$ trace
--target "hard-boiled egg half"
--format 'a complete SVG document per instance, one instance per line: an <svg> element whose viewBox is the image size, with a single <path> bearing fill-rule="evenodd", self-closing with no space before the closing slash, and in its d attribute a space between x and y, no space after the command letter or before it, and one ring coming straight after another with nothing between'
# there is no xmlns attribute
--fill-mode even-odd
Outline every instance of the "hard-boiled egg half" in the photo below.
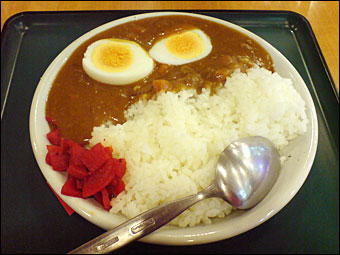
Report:
<svg viewBox="0 0 340 255"><path fill-rule="evenodd" d="M82 60L83 69L91 78L102 83L113 85L126 85L137 81L147 76L152 72L154 65L154 61L149 55L138 43L131 41L119 39L113 39L101 39L89 45Z"/></svg>
<svg viewBox="0 0 340 255"><path fill-rule="evenodd" d="M158 62L166 64L176 65L180 65L185 64L199 60L205 57L210 53L212 49L212 45L210 39L202 30L196 29L192 29L179 33L171 35L155 43L155 45L150 49L149 54Z"/></svg>

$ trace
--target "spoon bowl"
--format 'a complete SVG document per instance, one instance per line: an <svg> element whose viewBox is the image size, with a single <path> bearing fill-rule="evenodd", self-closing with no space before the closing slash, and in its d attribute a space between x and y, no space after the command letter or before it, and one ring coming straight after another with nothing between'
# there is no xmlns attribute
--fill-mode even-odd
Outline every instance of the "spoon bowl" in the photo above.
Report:
<svg viewBox="0 0 340 255"><path fill-rule="evenodd" d="M270 190L274 184L279 174L281 166L279 153L271 141L263 137L255 136L240 139L233 142L222 152L217 163L215 173L215 179L213 183L201 192L149 210L133 218L77 248L69 253L72 254L103 254L115 250L156 230L169 222L191 206L204 199L214 197L220 197L233 206L239 209L247 209L252 207L261 201Z"/></svg>
<svg viewBox="0 0 340 255"><path fill-rule="evenodd" d="M252 207L262 200L269 191L277 179L281 165L280 160L280 156L277 150L271 142L271 141L263 137L254 136L252 137L242 138L230 144L222 153L216 165L215 178L215 184L220 191L219 196L220 197L238 209L247 209Z"/></svg>

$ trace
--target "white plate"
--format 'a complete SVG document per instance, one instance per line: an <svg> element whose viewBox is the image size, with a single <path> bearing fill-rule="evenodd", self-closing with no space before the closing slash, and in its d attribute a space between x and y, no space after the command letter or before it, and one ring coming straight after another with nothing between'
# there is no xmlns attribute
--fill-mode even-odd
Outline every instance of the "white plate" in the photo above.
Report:
<svg viewBox="0 0 340 255"><path fill-rule="evenodd" d="M158 244L179 245L202 244L226 239L247 231L266 221L282 209L295 195L301 187L308 175L314 161L318 138L318 128L315 108L309 92L303 80L293 66L281 53L268 43L256 35L238 26L222 20L202 15L176 12L156 12L131 16L110 22L90 31L73 42L58 55L45 72L40 81L35 92L31 107L30 118L30 133L33 150L38 164L45 178L59 196L80 215L89 221L104 229L109 230L126 220L123 216L110 214L99 206L93 199L82 199L61 195L60 190L66 179L66 174L54 171L46 164L45 159L47 151L46 145L49 144L45 135L50 131L45 116L45 106L50 88L58 72L74 50L82 43L96 34L123 23L144 18L166 15L187 15L201 18L219 23L237 30L255 40L267 50L272 57L275 69L282 77L291 78L295 87L306 103L306 110L309 121L307 133L292 141L284 150L283 155L292 155L284 164L277 182L264 200L255 207L247 211L238 211L223 219L219 219L208 225L200 225L193 227L182 228L170 226L165 226L145 237L140 241Z"/></svg>

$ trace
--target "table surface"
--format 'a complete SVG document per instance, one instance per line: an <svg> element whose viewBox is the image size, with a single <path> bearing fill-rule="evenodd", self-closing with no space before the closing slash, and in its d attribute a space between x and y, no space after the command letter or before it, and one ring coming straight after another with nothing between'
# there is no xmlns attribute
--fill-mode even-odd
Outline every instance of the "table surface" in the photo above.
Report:
<svg viewBox="0 0 340 255"><path fill-rule="evenodd" d="M231 10L235 9L242 10L287 10L296 12L304 16L310 23L315 34L320 47L330 71L338 92L339 92L339 1L94 1L1 1L1 29L8 18L18 13L26 11L62 11L85 10L187 10L201 10L205 9L210 10Z"/></svg>

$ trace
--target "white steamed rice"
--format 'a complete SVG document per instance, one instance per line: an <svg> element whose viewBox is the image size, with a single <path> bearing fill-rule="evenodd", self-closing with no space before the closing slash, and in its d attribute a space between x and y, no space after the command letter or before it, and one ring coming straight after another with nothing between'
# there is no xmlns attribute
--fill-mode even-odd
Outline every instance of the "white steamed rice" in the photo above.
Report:
<svg viewBox="0 0 340 255"><path fill-rule="evenodd" d="M279 150L283 148L292 139L306 131L308 122L305 112L305 103L294 88L290 79L286 79L263 68L254 67L245 74L237 71L227 79L225 86L219 89L216 94L210 95L210 90L203 90L202 94L197 94L195 90L185 90L178 93L167 92L159 94L156 100L140 101L129 107L125 114L127 121L121 125L113 125L109 123L93 129L90 146L100 142L105 146L112 146L114 150L114 156L126 158L127 163L127 172L123 179L127 189L111 201L112 206L111 213L120 213L130 218L159 205L168 202L199 192L210 184L214 177L215 165L220 154L228 144L237 138L256 135L264 136L272 140ZM182 227L195 225L200 223L209 224L212 218L225 216L231 213L232 207L221 199L217 198L210 198L198 203L187 210L170 223Z"/></svg>

